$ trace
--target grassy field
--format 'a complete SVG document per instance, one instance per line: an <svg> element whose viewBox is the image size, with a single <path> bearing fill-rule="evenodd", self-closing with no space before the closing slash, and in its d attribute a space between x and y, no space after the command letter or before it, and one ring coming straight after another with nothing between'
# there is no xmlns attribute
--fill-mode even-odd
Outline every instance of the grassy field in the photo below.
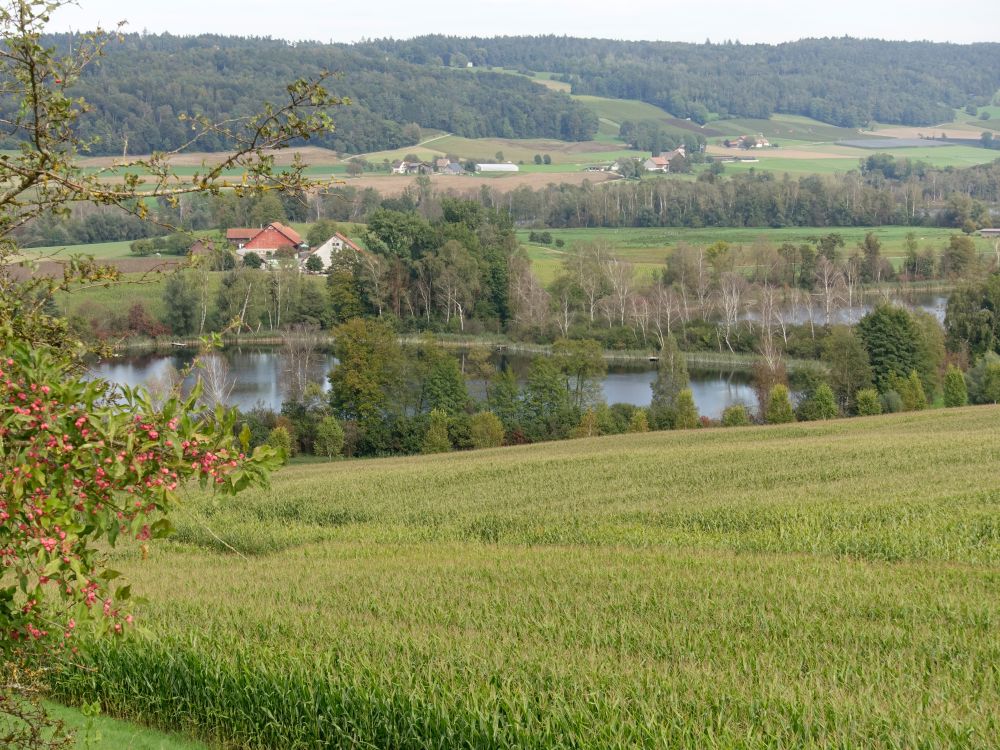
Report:
<svg viewBox="0 0 1000 750"><path fill-rule="evenodd" d="M80 711L58 705L50 704L45 707L51 716L62 721L67 729L76 734L76 747L80 750L208 750L205 744L174 735L170 735L104 716L92 717L84 716Z"/></svg>
<svg viewBox="0 0 1000 750"><path fill-rule="evenodd" d="M855 129L837 127L807 117L791 115L775 114L769 120L751 119L733 119L712 121L707 127L720 132L725 136L736 136L762 133L770 140L782 145L787 141L830 142L845 139L860 139L868 136Z"/></svg>
<svg viewBox="0 0 1000 750"><path fill-rule="evenodd" d="M735 149L731 155L743 158L755 158L758 162L725 163L726 173L751 170L768 171L797 175L812 174L840 174L857 169L859 160L877 153L886 153L898 159L920 160L934 167L967 167L990 163L999 157L995 151L963 145L951 145L931 148L894 148L873 150L838 146L812 146L796 148L792 154L784 148L764 149L737 153ZM719 151L714 155L723 155Z"/></svg>
<svg viewBox="0 0 1000 750"><path fill-rule="evenodd" d="M530 231L520 231L518 236L532 260L534 273L546 283L555 278L567 253L573 252L575 245L599 241L609 243L616 257L635 263L639 275L648 275L660 270L674 247L681 242L697 246L705 246L721 241L749 247L760 240L778 245L787 242L800 244L831 233L839 233L846 240L843 252L850 253L868 232L874 232L882 244L882 253L898 266L905 252L904 243L906 233L916 232L921 251L928 243L936 249L947 245L949 238L957 230L941 228L889 226L873 228L849 227L816 228L804 227L767 228L721 228L717 227L694 229L683 228L563 229L550 230L553 239L563 239L564 248L528 242ZM975 236L980 254L993 256L994 250L991 240Z"/></svg>
<svg viewBox="0 0 1000 750"><path fill-rule="evenodd" d="M123 552L115 562L151 601L139 614L147 634L88 649L82 660L97 672L68 669L57 681L63 698L99 698L110 712L242 747L551 748L986 748L1000 735L1000 639L995 638L1000 609L1000 435L995 428L1000 409L985 407L807 425L622 436L445 456L298 466L276 475L273 488L226 502L192 495L178 515L178 542L156 545L148 561Z"/></svg>

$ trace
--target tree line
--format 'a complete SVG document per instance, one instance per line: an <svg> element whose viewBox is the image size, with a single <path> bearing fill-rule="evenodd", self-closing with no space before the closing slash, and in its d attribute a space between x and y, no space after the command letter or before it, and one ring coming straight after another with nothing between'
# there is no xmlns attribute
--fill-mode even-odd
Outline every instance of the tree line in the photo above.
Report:
<svg viewBox="0 0 1000 750"><path fill-rule="evenodd" d="M809 39L780 44L637 42L559 36L468 38L431 35L408 40L376 40L367 46L413 63L432 66L458 53L479 64L558 74L557 79L571 84L573 93L646 101L682 118L704 124L714 117L768 118L773 113L797 114L845 127L858 128L873 122L930 125L953 120L953 108L989 104L1000 85L1000 44L989 43L965 45L844 38Z"/></svg>
<svg viewBox="0 0 1000 750"><path fill-rule="evenodd" d="M726 175L717 170L724 165L715 164L693 181L658 178L623 181L602 185L551 184L538 190L524 186L505 192L487 187L471 190L457 188L437 189L424 177L418 177L401 196L385 197L372 188L340 186L313 193L237 197L234 193L187 196L173 204L164 200L149 207L159 224L144 223L120 209L83 203L67 214L44 215L17 230L18 242L25 247L68 245L143 239L166 233L160 224L195 231L241 226L260 226L270 221L301 222L324 220L364 222L381 207L439 217L441 201L448 198L470 199L491 210L507 212L516 226L551 228L598 227L809 226L824 227L895 225L956 227L970 232L991 223L990 208L1000 205L1000 162L963 169L934 169L921 162L876 154L861 160L857 171L835 176L778 177L768 171Z"/></svg>
<svg viewBox="0 0 1000 750"><path fill-rule="evenodd" d="M539 189L525 186L503 191L486 187L470 190L452 187L440 192L419 183L401 197L390 199L394 205L415 209L450 195L477 201L490 208L507 211L518 226L553 228L617 227L772 227L795 226L832 227L895 225L912 226L949 226L971 231L991 223L989 208L1000 204L1000 162L964 169L936 169L889 156L870 166L864 159L857 170L841 175L778 176L771 172L754 170L734 175L719 174L720 163L700 173L695 181L656 177L617 181L601 185L553 183ZM383 201L376 191L349 186L334 188L319 196L313 206L315 215L343 221L362 221Z"/></svg>
<svg viewBox="0 0 1000 750"><path fill-rule="evenodd" d="M354 318L336 329L334 348L337 363L328 374L328 392L306 376L319 340L305 328L287 339L283 354L287 393L279 412L260 406L245 412L241 418L254 444L269 444L289 455L308 453L326 457L434 453L633 432L790 423L1000 401L1000 356L991 350L975 360L971 368L958 351L946 349L944 332L933 317L881 303L853 326L839 325L826 328L816 362L787 373L780 353L772 360L764 350L754 366L755 403L732 403L716 421L699 414L692 394L686 357L671 334L664 339L648 407L605 403L600 385L608 367L598 340L558 338L549 355L534 358L522 380L510 367L497 366L486 349L474 349L459 358L429 337L413 348L401 348L395 332L380 320Z"/></svg>

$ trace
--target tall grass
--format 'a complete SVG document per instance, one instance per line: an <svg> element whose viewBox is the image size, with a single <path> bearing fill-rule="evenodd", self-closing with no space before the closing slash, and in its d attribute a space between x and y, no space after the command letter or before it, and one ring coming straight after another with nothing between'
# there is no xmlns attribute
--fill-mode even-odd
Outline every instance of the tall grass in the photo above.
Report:
<svg viewBox="0 0 1000 750"><path fill-rule="evenodd" d="M92 644L82 655L83 669L65 665L55 684L66 700L98 697L110 711L238 747L549 748L883 748L990 747L1000 735L1000 469L995 407L803 425L603 438L455 455L296 467L276 476L273 488L223 503L194 494L178 517L178 541L156 547L147 563L126 552L118 562L152 603L141 612L144 631L119 642Z"/></svg>

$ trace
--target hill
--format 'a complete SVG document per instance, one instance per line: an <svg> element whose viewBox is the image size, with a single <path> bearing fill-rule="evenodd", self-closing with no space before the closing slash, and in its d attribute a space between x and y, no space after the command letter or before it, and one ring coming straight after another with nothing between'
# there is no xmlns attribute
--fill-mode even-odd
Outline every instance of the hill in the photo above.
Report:
<svg viewBox="0 0 1000 750"><path fill-rule="evenodd" d="M996 735L1000 547L997 408L987 407L777 427L644 434L422 458L372 460L293 467L275 476L273 490L252 492L231 503L195 495L177 517L177 542L154 546L145 563L136 552L118 552L116 563L152 601L139 612L147 633L89 648L55 680L63 699L99 699L113 713L246 747L741 748L802 747L986 747Z"/></svg>
<svg viewBox="0 0 1000 750"><path fill-rule="evenodd" d="M856 128L874 121L910 125L929 125L952 120L954 108L989 104L1000 85L1000 44L963 45L842 38L807 39L779 45L726 43L693 44L655 41L636 42L551 36L482 38L459 38L433 35L407 40L371 41L370 47L415 63L450 60L456 55L485 65L525 71L545 71L571 86L572 93L641 101L661 107L674 115L704 123L718 118L735 117L766 119L773 113L803 115L839 126Z"/></svg>
<svg viewBox="0 0 1000 750"><path fill-rule="evenodd" d="M335 110L336 132L317 139L315 145L349 153L390 151L417 145L427 129L470 139L557 139L563 141L615 140L622 124L655 123L666 136L720 136L759 132L786 140L825 141L857 136L856 128L869 125L926 126L949 122L966 107L988 105L1000 85L1000 44L957 45L846 39L815 39L780 45L688 44L540 37L484 39L431 36L404 41L382 40L349 45L207 35L194 37L132 33L109 47L100 65L90 68L70 93L84 96L93 109L81 124L81 136L96 139L93 156L175 149L189 136L179 115L203 114L216 121L250 115L264 99L281 101L288 82L326 70L338 73L330 88L353 103ZM232 146L215 135L203 137L193 149L215 152ZM75 37L62 33L44 40L56 48L69 49ZM813 118L774 124L774 114ZM971 134L976 122L966 122L961 132ZM9 135L0 148L17 145Z"/></svg>
<svg viewBox="0 0 1000 750"><path fill-rule="evenodd" d="M216 36L179 37L170 35L129 34L108 46L99 66L90 67L70 93L83 96L93 108L80 125L81 137L99 139L92 151L93 155L121 154L126 145L131 154L173 149L185 143L190 134L178 115L202 114L217 122L257 113L263 101L281 102L287 99L286 86L297 78L316 77L322 70L337 73L328 86L333 93L351 99L352 105L334 109L337 131L313 140L315 145L353 153L413 145L421 139L420 127L436 129L469 137L554 138L570 141L589 139L597 130L596 117L565 94L537 85L524 78L486 71L416 65L357 47L311 43L290 44L281 40ZM219 136L207 136L194 145L198 151L220 151L232 147ZM44 40L57 48L68 49L74 42L72 35L60 34Z"/></svg>

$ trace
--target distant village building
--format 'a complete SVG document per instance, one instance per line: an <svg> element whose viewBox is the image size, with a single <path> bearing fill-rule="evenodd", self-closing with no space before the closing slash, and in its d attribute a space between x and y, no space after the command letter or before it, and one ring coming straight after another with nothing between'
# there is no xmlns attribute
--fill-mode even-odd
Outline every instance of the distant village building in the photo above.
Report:
<svg viewBox="0 0 1000 750"><path fill-rule="evenodd" d="M227 241L235 245L239 249L242 247L261 231L260 229L246 228L233 228L227 229L226 236Z"/></svg>
<svg viewBox="0 0 1000 750"><path fill-rule="evenodd" d="M497 164L485 164L476 164L476 172L487 173L514 173L519 172L519 165L509 163Z"/></svg>
<svg viewBox="0 0 1000 750"><path fill-rule="evenodd" d="M722 143L727 147L731 148L733 147L746 149L771 147L770 143L762 133L755 135L742 135L734 140L727 139Z"/></svg>
<svg viewBox="0 0 1000 750"><path fill-rule="evenodd" d="M321 260L324 270L330 268L336 260L342 257L345 251L359 256L365 252L361 247L342 234L337 233L317 248L303 253L300 259L303 268L309 257L317 257Z"/></svg>
<svg viewBox="0 0 1000 750"><path fill-rule="evenodd" d="M1000 237L1000 228L984 228L979 230L980 234L985 237Z"/></svg>
<svg viewBox="0 0 1000 750"><path fill-rule="evenodd" d="M227 229L227 239L237 246L237 255L242 258L249 252L253 252L263 258L281 251L295 251L304 245L302 237L293 229L279 222L273 222L260 229Z"/></svg>
<svg viewBox="0 0 1000 750"><path fill-rule="evenodd" d="M393 163L391 172L394 174L407 175L430 174L434 171L434 166L430 163L424 162L402 161L398 161Z"/></svg>
<svg viewBox="0 0 1000 750"><path fill-rule="evenodd" d="M657 172L666 173L670 171L670 162L678 156L682 157L686 156L685 148L682 146L672 151L663 153L658 156L653 156L646 160L643 164L644 169L648 172Z"/></svg>

